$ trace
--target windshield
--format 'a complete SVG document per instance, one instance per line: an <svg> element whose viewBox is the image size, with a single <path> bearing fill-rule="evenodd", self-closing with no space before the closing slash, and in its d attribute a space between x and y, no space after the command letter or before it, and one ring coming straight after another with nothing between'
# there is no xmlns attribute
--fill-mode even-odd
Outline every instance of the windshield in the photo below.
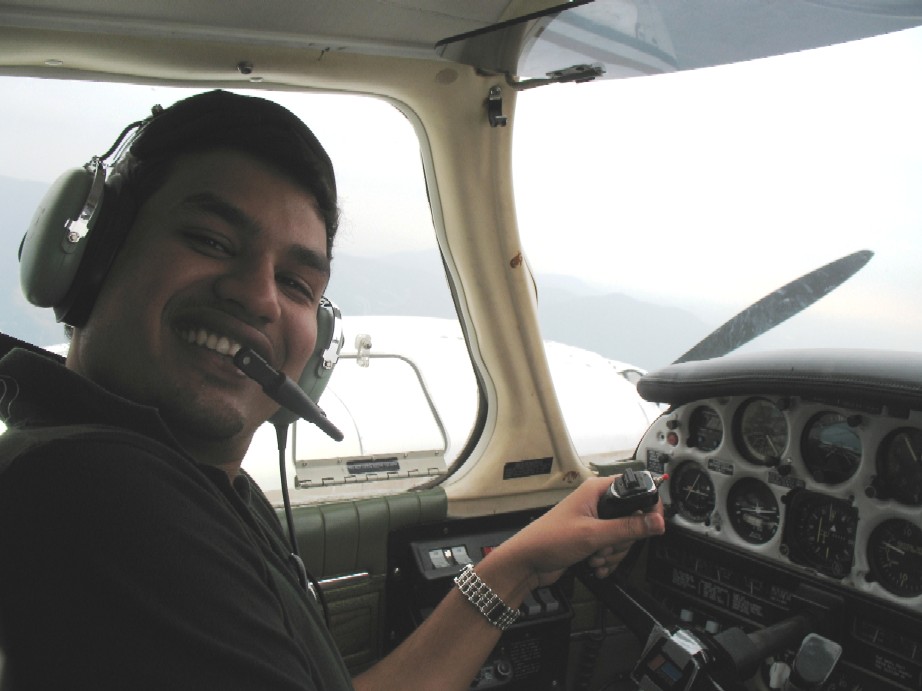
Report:
<svg viewBox="0 0 922 691"><path fill-rule="evenodd" d="M843 45L721 67L633 79L542 87L519 94L516 115L514 166L519 226L530 264L537 275L541 325L545 338L582 347L647 370L669 364L723 323L758 300L820 266L860 250L874 252L868 264L830 294L748 344L742 350L817 347L917 349L922 340L918 300L922 290L922 192L922 95L917 87L922 60L922 30L915 29Z"/></svg>
<svg viewBox="0 0 922 691"><path fill-rule="evenodd" d="M514 178L518 223L525 255L537 278L539 315L550 368L573 444L582 458L628 458L659 409L639 407L633 384L640 372L666 366L748 306L819 267L857 251L874 253L866 265L831 293L740 348L864 347L917 350L922 338L922 322L917 313L922 220L922 99L916 86L922 61L922 28L843 45L728 66L631 79L544 86L519 93L514 117ZM385 418L357 420L372 400L343 389L361 373L371 373L385 397L373 405L398 410L389 395L413 390L419 416L406 416L416 446L399 450L426 455L412 470L424 482L446 471L469 443L478 412L478 391L436 244L416 135L406 118L386 102L359 97L278 94L278 99L305 115L337 161L344 213L330 293L348 319L344 357L321 403L340 427L356 430L352 442L325 453L323 467L298 465L318 459L293 458L300 483L352 480L354 469L379 468L387 479L395 450L385 443L371 448L364 440L387 439L394 431ZM3 331L44 346L63 342L63 332L50 313L27 305L20 292L14 251L44 190L57 174L108 148L116 132L157 102L172 103L181 93L141 86L4 78L5 121L0 189L7 210ZM276 474L273 430L267 428L256 446L266 468L265 487ZM368 336L380 358L361 370L358 337ZM96 103L68 115L68 129L61 128L59 103ZM308 429L291 446L324 450L321 440L307 440ZM774 322L763 314L762 328Z"/></svg>

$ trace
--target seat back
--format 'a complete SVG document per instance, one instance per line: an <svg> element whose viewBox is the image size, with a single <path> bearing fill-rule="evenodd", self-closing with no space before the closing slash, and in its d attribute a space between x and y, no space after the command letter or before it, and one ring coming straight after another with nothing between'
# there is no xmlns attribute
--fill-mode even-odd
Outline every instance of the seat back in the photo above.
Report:
<svg viewBox="0 0 922 691"><path fill-rule="evenodd" d="M8 674L7 669L4 638L3 631L2 617L0 617L0 691L13 691L13 687ZM0 332L0 359L4 356L11 350L15 348L25 348L37 352L47 352L33 345L21 340Z"/></svg>
<svg viewBox="0 0 922 691"><path fill-rule="evenodd" d="M63 362L63 356L54 354L45 349L17 338L4 333L0 332L0 358L4 357L7 353L16 348L22 348L40 354L53 357Z"/></svg>
<svg viewBox="0 0 922 691"><path fill-rule="evenodd" d="M13 691L12 684L6 671L6 660L4 640L2 626L2 621L0 621L0 691Z"/></svg>

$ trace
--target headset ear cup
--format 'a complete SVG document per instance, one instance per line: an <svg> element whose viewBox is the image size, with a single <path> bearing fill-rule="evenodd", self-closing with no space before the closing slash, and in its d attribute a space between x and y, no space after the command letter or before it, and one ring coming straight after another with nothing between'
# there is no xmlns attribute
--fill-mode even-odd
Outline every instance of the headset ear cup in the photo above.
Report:
<svg viewBox="0 0 922 691"><path fill-rule="evenodd" d="M63 173L51 186L38 206L20 247L20 280L23 293L30 302L40 307L53 307L60 304L71 289L86 248L87 240L86 236L75 242L68 241L69 223L78 219L86 207L94 185L95 173L82 168L78 168Z"/></svg>
<svg viewBox="0 0 922 691"><path fill-rule="evenodd" d="M103 283L134 222L138 209L137 199L128 186L123 184L119 174L112 174L107 181L105 187L104 203L99 210L98 217L87 238L83 258L67 295L54 307L57 320L75 327L82 327L88 319Z"/></svg>
<svg viewBox="0 0 922 691"><path fill-rule="evenodd" d="M318 309L317 324L317 341L313 352L298 380L298 385L314 402L318 402L328 383L343 344L341 316L339 308L331 301L324 296ZM275 425L281 424L288 425L298 419L297 415L282 407L277 413L270 418L269 422Z"/></svg>

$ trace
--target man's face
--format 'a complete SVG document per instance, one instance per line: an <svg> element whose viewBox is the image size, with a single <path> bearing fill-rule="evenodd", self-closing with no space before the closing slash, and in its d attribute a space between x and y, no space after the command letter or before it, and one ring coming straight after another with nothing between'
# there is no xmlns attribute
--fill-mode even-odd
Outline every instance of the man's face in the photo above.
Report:
<svg viewBox="0 0 922 691"><path fill-rule="evenodd" d="M178 158L166 183L143 205L108 276L85 327L75 330L67 365L122 397L158 407L173 432L199 460L220 465L239 462L255 429L277 408L256 383L243 376L230 359L237 345L249 346L276 368L297 379L315 345L317 306L330 277L325 227L312 196L271 167L246 154L222 149Z"/></svg>

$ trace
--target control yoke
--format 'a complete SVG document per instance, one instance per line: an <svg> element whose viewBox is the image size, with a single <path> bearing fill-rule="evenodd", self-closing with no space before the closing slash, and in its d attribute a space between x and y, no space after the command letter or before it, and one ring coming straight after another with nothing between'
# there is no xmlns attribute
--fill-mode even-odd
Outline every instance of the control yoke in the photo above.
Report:
<svg viewBox="0 0 922 691"><path fill-rule="evenodd" d="M800 612L769 627L747 633L737 626L714 634L687 628L676 617L650 595L627 582L623 572L636 561L643 544L635 543L617 571L604 580L599 580L585 562L573 568L575 575L600 602L617 614L644 646L644 650L631 676L643 691L726 691L743 688L743 682L755 674L764 660L785 650L799 648L784 691L812 691L820 689L837 661L841 650L838 645L814 632L824 631L843 604L838 597L802 584L791 599ZM657 490L661 479L645 471L628 471L613 482L612 486L599 502L598 515L602 518L612 518L650 509L658 502Z"/></svg>
<svg viewBox="0 0 922 691"><path fill-rule="evenodd" d="M742 689L743 682L753 676L766 658L791 648L799 648L786 689L790 691L810 691L820 688L834 666L841 651L838 645L811 631L823 630L838 604L837 599L808 587L798 591L803 611L771 626L748 634L738 627L729 628L715 635L683 627L676 617L650 596L626 582L622 574L617 572L603 580L597 579L585 563L575 568L576 575L596 598L619 616L640 641L645 643L642 655L632 674L633 680L645 691L693 691Z"/></svg>

